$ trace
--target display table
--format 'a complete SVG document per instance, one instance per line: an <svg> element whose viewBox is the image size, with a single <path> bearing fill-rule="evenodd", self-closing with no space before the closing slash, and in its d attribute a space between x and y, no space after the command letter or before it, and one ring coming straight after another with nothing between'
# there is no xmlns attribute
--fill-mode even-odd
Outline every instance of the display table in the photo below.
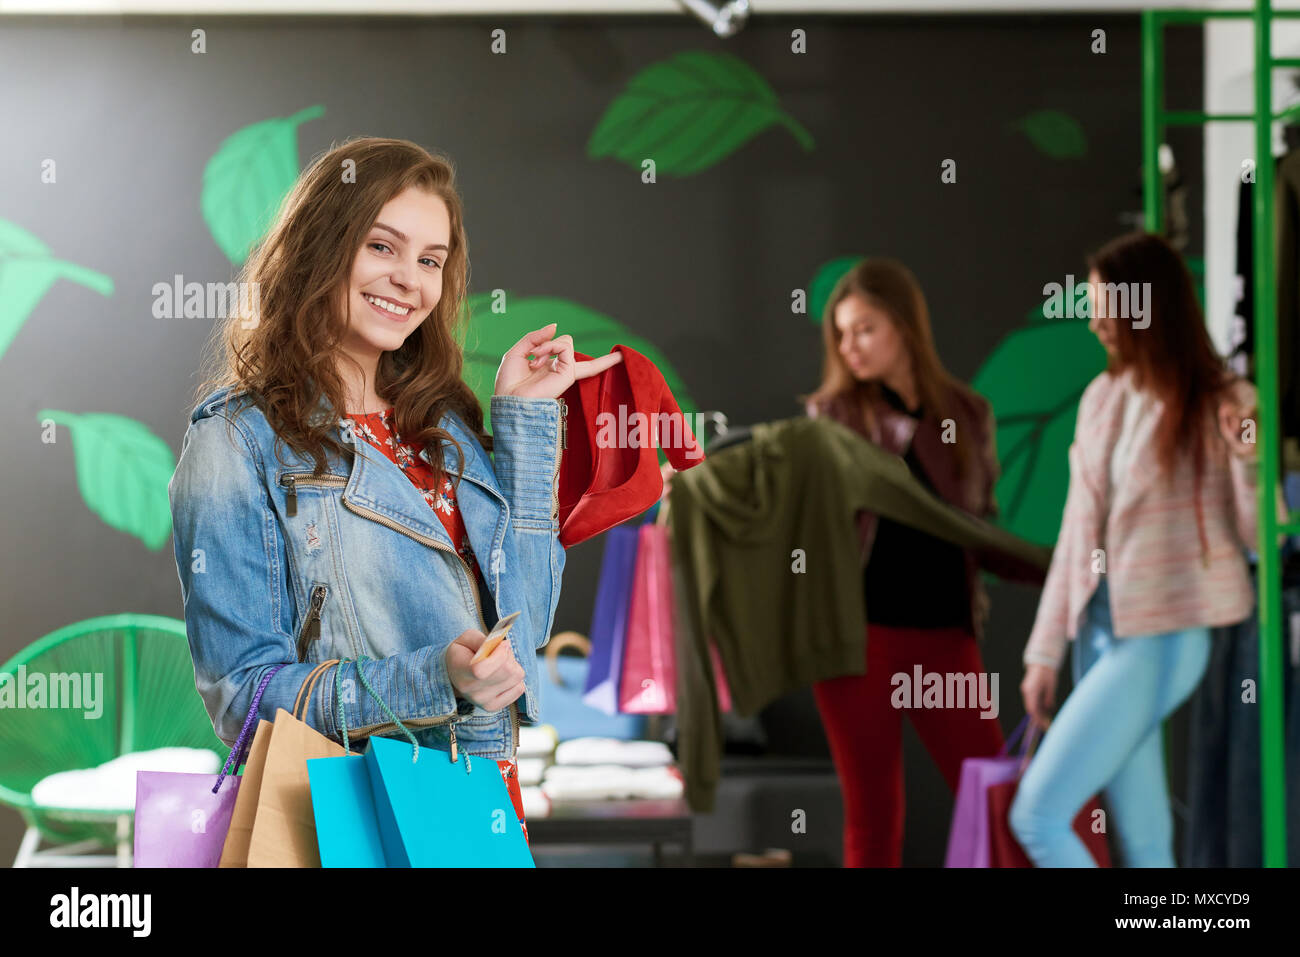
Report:
<svg viewBox="0 0 1300 957"><path fill-rule="evenodd" d="M693 842L693 822L690 810L684 798L662 799L601 800L554 802L548 815L530 815L527 820L530 844L535 847L546 845L606 845L651 844L655 867L662 866L662 844L667 843L681 845L685 866L692 866Z"/></svg>

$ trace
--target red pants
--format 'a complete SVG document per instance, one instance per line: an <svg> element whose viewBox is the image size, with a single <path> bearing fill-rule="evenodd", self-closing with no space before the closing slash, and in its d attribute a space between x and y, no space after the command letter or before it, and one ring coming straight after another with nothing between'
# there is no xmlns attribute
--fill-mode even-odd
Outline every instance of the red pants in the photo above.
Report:
<svg viewBox="0 0 1300 957"><path fill-rule="evenodd" d="M964 757L995 755L1004 743L998 719L982 717L979 702L967 702L966 707L895 707L891 699L900 692L892 676L904 672L913 683L915 664L925 673L954 673L979 675L984 670L975 638L961 629L918 629L871 625L868 630L865 675L844 676L814 683L813 690L839 778L844 802L844 866L849 867L897 867L901 865L904 813L902 749L902 720L905 712L954 794Z"/></svg>

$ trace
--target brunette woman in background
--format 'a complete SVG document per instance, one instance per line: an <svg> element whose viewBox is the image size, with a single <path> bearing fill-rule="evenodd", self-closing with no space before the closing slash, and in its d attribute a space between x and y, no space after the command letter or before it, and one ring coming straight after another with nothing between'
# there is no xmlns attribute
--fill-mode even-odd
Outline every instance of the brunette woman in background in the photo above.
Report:
<svg viewBox="0 0 1300 957"><path fill-rule="evenodd" d="M894 706L892 676L920 665L923 673L983 673L978 641L988 605L974 556L965 549L893 521L864 513L858 522L865 563L863 586L867 622L866 673L816 682L813 688L844 795L844 866L900 866L904 815L901 709ZM998 473L991 405L946 371L935 350L925 297L914 275L898 261L868 258L843 277L828 300L824 320L825 360L822 385L803 401L809 416L830 416L890 452L902 456L917 479L950 504L986 520L996 515L994 488ZM954 794L964 757L995 755L1004 742L996 716L971 701L964 707L907 710L915 729ZM1020 567L996 569L1009 577L1041 583L1042 571Z"/></svg>

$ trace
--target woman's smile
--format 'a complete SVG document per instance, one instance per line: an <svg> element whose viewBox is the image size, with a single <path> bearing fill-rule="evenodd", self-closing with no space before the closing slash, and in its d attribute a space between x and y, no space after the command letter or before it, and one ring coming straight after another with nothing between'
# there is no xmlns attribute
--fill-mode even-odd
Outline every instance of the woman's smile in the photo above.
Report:
<svg viewBox="0 0 1300 957"><path fill-rule="evenodd" d="M374 311L388 319L398 322L406 322L409 318L413 308L388 298L362 293L362 296Z"/></svg>

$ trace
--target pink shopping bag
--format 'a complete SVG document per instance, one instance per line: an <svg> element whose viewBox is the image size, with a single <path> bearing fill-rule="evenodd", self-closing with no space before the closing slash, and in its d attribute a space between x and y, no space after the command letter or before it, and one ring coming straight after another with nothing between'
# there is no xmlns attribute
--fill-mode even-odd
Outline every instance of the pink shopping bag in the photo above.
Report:
<svg viewBox="0 0 1300 957"><path fill-rule="evenodd" d="M676 659L671 572L667 526L646 524L638 528L638 546L627 625L619 699L619 709L625 713L664 714L675 711Z"/></svg>

